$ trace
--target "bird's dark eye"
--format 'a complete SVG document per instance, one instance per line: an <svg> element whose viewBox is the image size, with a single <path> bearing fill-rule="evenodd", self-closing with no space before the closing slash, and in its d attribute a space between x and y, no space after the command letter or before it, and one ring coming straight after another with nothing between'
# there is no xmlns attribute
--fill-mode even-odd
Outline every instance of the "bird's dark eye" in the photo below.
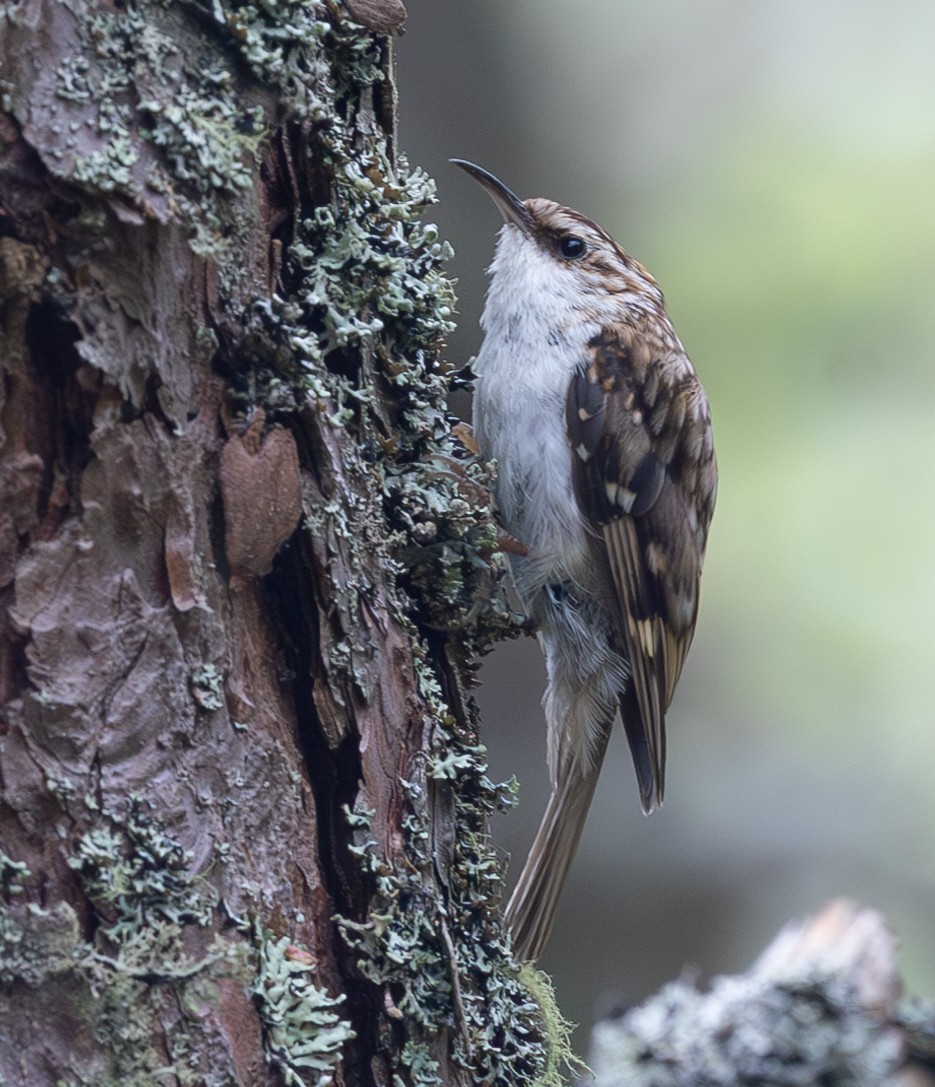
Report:
<svg viewBox="0 0 935 1087"><path fill-rule="evenodd" d="M568 234L560 238L558 247L561 256L566 259L571 260L576 260L582 258L587 251L587 246L584 240L577 236Z"/></svg>

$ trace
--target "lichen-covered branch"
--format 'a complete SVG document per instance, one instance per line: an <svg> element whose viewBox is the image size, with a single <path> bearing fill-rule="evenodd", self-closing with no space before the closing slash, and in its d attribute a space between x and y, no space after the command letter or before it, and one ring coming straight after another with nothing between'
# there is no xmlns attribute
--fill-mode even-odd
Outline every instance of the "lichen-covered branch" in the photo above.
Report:
<svg viewBox="0 0 935 1087"><path fill-rule="evenodd" d="M901 1001L894 939L878 913L838 899L805 923L790 925L780 933L746 975L716 978L708 991L701 992L689 978L670 983L646 1003L598 1024L593 1031L592 1060L596 1087L740 1087L744 1085L850 1087L922 1087L935 1081L935 1008Z"/></svg>

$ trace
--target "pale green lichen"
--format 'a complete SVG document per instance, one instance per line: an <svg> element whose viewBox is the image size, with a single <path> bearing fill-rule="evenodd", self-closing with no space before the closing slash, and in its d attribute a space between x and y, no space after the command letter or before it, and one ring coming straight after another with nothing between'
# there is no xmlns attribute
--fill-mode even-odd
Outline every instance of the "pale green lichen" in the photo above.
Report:
<svg viewBox="0 0 935 1087"><path fill-rule="evenodd" d="M54 72L55 96L48 144L42 150L55 171L93 192L116 196L152 216L177 219L187 229L193 250L220 263L223 282L231 283L242 274L242 260L226 261L246 243L255 177L255 154L272 125L270 92L260 83L248 91L237 54L250 43L239 40L221 7L211 13L230 34L232 48L223 54L196 24L187 23L159 0L130 0L116 8L98 7L82 13L76 23L82 50L63 59ZM279 84L283 76L261 65L257 75ZM14 100L10 104L14 114L26 108ZM294 72L289 86L298 87Z"/></svg>
<svg viewBox="0 0 935 1087"><path fill-rule="evenodd" d="M191 927L210 931L217 915L217 892L204 880L191 873L192 857L138 802L132 802L126 816L102 818L79 839L69 863L76 872L99 921L93 942L75 950L75 967L93 995L86 1008L86 1023L107 1059L108 1074L97 1079L101 1084L151 1084L156 1076L172 1075L182 1084L200 1083L199 1061L204 1061L206 1041L195 1027L197 1016L179 1018L167 1041L171 1065L155 1043L153 1024L165 1014L164 998L170 992L177 1007L195 1009L216 999L216 979L222 975L245 974L241 949L214 933L198 955L189 952ZM218 1083L233 1085L234 1079L228 1071L216 1069Z"/></svg>
<svg viewBox="0 0 935 1087"><path fill-rule="evenodd" d="M425 175L391 163L382 142L362 161L339 123L323 134L333 173L334 203L299 222L288 256L296 287L289 299L256 306L259 357L318 402L329 425L355 428L362 456L347 456L341 468L351 485L380 505L332 503L307 512L316 535L341 537L350 553L350 575L334 588L334 605L352 632L363 586L353 572L370 568L375 554L397 580L397 617L410 628L424 714L433 740L422 778L405 783L410 809L403 821L407 860L403 869L390 868L369 828L368 812L354 810L352 851L375 890L365 922L340 917L339 926L358 955L359 970L392 999L409 1036L398 1071L409 1083L436 1083L441 1072L432 1050L443 1030L450 1040L452 1059L490 1083L552 1082L544 1018L518 976L500 916L501 866L487 835L486 818L512 801L511 790L489 782L483 746L459 733L417 626L454 631L477 647L519 627L499 591L505 567L497 554L487 468L458 453L444 399L450 386L436 360L450 327L455 298L442 267L449 250L420 218L435 192ZM445 868L449 882L441 897L432 840L433 791L444 790L458 827ZM374 377L349 361L368 357L390 388L396 426L389 441L378 441L371 400ZM364 672L355 665L371 651L348 635L329 650L330 667L357 679ZM287 344L285 356L272 345Z"/></svg>
<svg viewBox="0 0 935 1087"><path fill-rule="evenodd" d="M905 997L898 1004L892 1016L893 1024L904 1032L906 1053L912 1058L919 1061L923 1067L935 1067L935 1000L912 997Z"/></svg>
<svg viewBox="0 0 935 1087"><path fill-rule="evenodd" d="M444 336L452 330L453 286L441 269L451 250L438 239L436 229L421 222L421 215L434 199L434 184L421 170L410 170L404 161L391 166L384 141L375 141L363 162L352 144L353 134L337 121L324 136L333 174L334 203L318 208L295 224L295 235L287 254L297 286L288 299L258 300L253 313L262 323L264 335L288 347L288 354L278 359L289 375L302 379L307 391L336 402L343 423L357 416L371 394L364 384L323 365L331 353L348 346L372 348L405 414L404 432L420 422L417 414L437 407L446 390L442 376L434 367L434 356Z"/></svg>
<svg viewBox="0 0 935 1087"><path fill-rule="evenodd" d="M246 976L243 949L213 931L217 918L217 894L208 883L191 872L192 857L148 812L141 802L132 801L125 813L105 816L89 808L94 823L77 839L68 861L88 902L81 923L73 906L62 900L44 909L33 901L0 906L0 984L50 985L58 1014L81 1024L96 1045L76 1054L70 1070L78 1082L108 1087L147 1087L162 1075L186 1086L205 1082L201 1070L211 1045L197 1028L203 1006L216 1000L216 980L222 976ZM175 1022L163 1049L153 1025L158 1022ZM235 1077L217 1066L213 1083L234 1087ZM31 879L23 864L11 862L3 867L25 881ZM15 990L0 990L0 1004L10 999ZM81 931L90 916L95 920L89 935ZM203 937L192 941L192 929L202 930Z"/></svg>
<svg viewBox="0 0 935 1087"><path fill-rule="evenodd" d="M0 849L0 892L5 898L22 894L24 889L22 881L30 876L30 870L25 863L14 860Z"/></svg>
<svg viewBox="0 0 935 1087"><path fill-rule="evenodd" d="M765 1083L779 1087L796 1087L804 1083L820 1083L832 1087L873 1087L885 1083L902 1062L904 1043L890 1019L860 1004L849 980L817 974L813 977L783 983L765 975L759 978L748 976L716 978L708 992L701 992L687 979L669 984L653 997L614 1020L603 1021L594 1028L591 1062L598 1087L677 1087L688 1082L714 1087L734 1087L738 1084Z"/></svg>
<svg viewBox="0 0 935 1087"><path fill-rule="evenodd" d="M323 4L308 0L265 0L255 3L248 0L207 0L201 5L217 26L228 34L230 44L241 56L257 77L275 88L289 116L302 120L324 120L329 116L320 96L320 85L328 78L329 66L322 42L332 28Z"/></svg>
<svg viewBox="0 0 935 1087"><path fill-rule="evenodd" d="M125 192L131 188L133 183L132 167L139 161L139 149L126 130L115 125L110 132L108 141L104 148L82 157L76 158L73 175L76 181L92 183L102 192Z"/></svg>
<svg viewBox="0 0 935 1087"><path fill-rule="evenodd" d="M310 955L283 938L275 941L270 934L256 934L261 948L259 970L253 992L257 998L264 1029L264 1044L269 1060L278 1067L287 1087L326 1087L333 1082L333 1074L340 1062L344 1044L356 1036L349 1023L341 1018L336 1010L344 1000L343 996L333 997L314 983L315 964Z"/></svg>
<svg viewBox="0 0 935 1087"><path fill-rule="evenodd" d="M505 593L506 565L497 548L496 528L489 487L492 480L484 465L476 461L457 461L439 457L389 466L386 475L387 513L399 533L397 556L400 583L418 604L419 621L431 629L472 633L476 650L483 650L492 640L515 636L522 630L522 618L514 612Z"/></svg>
<svg viewBox="0 0 935 1087"><path fill-rule="evenodd" d="M217 69L202 74L203 84L215 93L194 100L179 102L164 102L155 98L141 101L138 108L149 117L149 124L142 129L142 135L164 150L173 164L174 178L198 182L221 196L234 196L253 185L253 173L245 159L245 153L258 145L264 122L262 110L257 106L238 117L233 128L226 100L233 92L233 78L229 71Z"/></svg>
<svg viewBox="0 0 935 1087"><path fill-rule="evenodd" d="M380 854L366 812L356 811L350 818L355 831L355 851L364 870L373 878L376 891L366 923L338 920L347 941L357 952L359 969L376 984L393 993L397 1012L408 1025L410 1043L402 1054L412 1081L424 1085L441 1082L431 1043L444 1028L450 1036L454 1061L468 1068L479 1081L507 1085L521 1082L553 1084L545 1019L514 964L498 906L503 874L485 826L489 815L513 803L513 788L493 784L487 776L484 748L469 737L459 735L424 649L420 651L419 681L424 710L432 725L433 744L421 780L404 782L410 809L403 823L407 863L402 869L391 869ZM443 895L437 886L438 844L435 839L433 791L446 790L457 831L446 844L446 881Z"/></svg>
<svg viewBox="0 0 935 1087"><path fill-rule="evenodd" d="M257 389L256 374L274 369L315 401L332 427L360 426L363 454L372 453L372 464L346 464L347 473L360 475L363 489L384 495L384 514L394 532L388 537L385 526L344 528L341 511L315 509L308 517L328 518L330 529L353 541L363 541L369 557L376 546L417 605L419 622L440 630L474 630L479 644L516 633L520 628L502 590L506 567L498 553L489 489L492 477L488 467L467 457L453 440L445 401L450 385L436 359L452 326L455 294L442 266L450 251L422 216L435 197L433 183L421 170L410 170L404 160L392 166L384 143L378 140L362 162L344 126L335 123L323 136L333 167L334 202L297 223L295 237L287 255L297 286L288 299L258 300L253 309L254 324L248 342L257 354L251 388ZM399 424L391 441L381 446L372 433L368 415L374 380L370 374L347 370L347 348L368 354L390 386ZM268 376L258 382L279 398L282 386Z"/></svg>
<svg viewBox="0 0 935 1087"><path fill-rule="evenodd" d="M224 705L223 673L212 662L195 668L191 674L190 686L194 699L201 709L208 711L220 710Z"/></svg>
<svg viewBox="0 0 935 1087"><path fill-rule="evenodd" d="M0 903L0 984L9 984L20 981L37 987L50 977L65 973L74 968L76 948L80 947L78 919L74 911L67 903L58 902L46 910L34 903L10 906Z"/></svg>
<svg viewBox="0 0 935 1087"><path fill-rule="evenodd" d="M439 1062L431 1054L426 1044L410 1041L405 1044L402 1053L402 1060L407 1069L412 1087L434 1087L443 1082Z"/></svg>
<svg viewBox="0 0 935 1087"><path fill-rule="evenodd" d="M425 348L433 348L453 327L451 319L455 302L451 284L439 267L452 254L449 246L438 239L436 227L421 222L420 215L434 200L434 183L421 169L409 170L404 161L394 168L388 160L385 144L378 140L363 159L351 149L351 137L339 123L326 136L333 165L335 208L320 208L302 222L288 254L304 277L299 295L300 317L319 334L307 362L315 364L332 349L352 343L370 342L377 333L392 325L393 363L389 377L399 386L406 372L425 363ZM292 341L297 350L302 341Z"/></svg>
<svg viewBox="0 0 935 1087"><path fill-rule="evenodd" d="M248 403L264 402L271 410L288 411L310 398L331 427L356 427L362 459L342 466L359 492L384 496L385 510L363 509L346 525L347 510L317 507L307 511L307 524L316 534L335 533L363 552L350 571L365 569L374 552L397 574L412 603L401 597L401 610L417 612L419 622L443 630L472 628L480 644L519 630L501 590L505 567L498 555L489 492L490 475L484 466L461 458L451 438L446 403L450 385L437 359L453 326L455 292L443 266L452 251L423 216L435 199L434 181L389 152L386 140L369 131L365 150L347 110L367 86L385 79L382 41L347 22L326 24L320 6L282 3L213 5L213 14L251 54L255 72L285 88L283 72L308 50L304 65L328 124L316 131L321 168L331 182L330 200L304 211L294 223L282 270L288 293L255 300L245 331L245 356L253 364L235 376ZM388 440L371 413L377 378L389 383L396 427ZM364 672L355 663L368 651L346 639L331 649L332 665L359 678ZM339 614L349 616L344 629L354 631L358 592L371 587L348 584L335 586ZM296 29L289 47L269 29L284 16Z"/></svg>
<svg viewBox="0 0 935 1087"><path fill-rule="evenodd" d="M104 819L81 836L68 863L78 874L86 894L101 919L101 936L106 940L107 952L93 952L92 959L113 970L139 977L187 978L220 957L218 948L199 960L192 959L184 949L183 929L189 925L208 926L213 918L218 896L208 883L190 874L191 856L149 816L141 805L133 804L125 820Z"/></svg>

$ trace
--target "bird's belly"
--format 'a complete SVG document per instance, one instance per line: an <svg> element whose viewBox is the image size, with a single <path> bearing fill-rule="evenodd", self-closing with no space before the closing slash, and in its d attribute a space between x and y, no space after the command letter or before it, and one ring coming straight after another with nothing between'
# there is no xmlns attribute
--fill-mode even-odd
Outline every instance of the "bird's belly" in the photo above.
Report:
<svg viewBox="0 0 935 1087"><path fill-rule="evenodd" d="M564 426L564 384L558 388L537 387L531 382L518 389L515 381L498 382L493 374L485 374L478 384L475 400L475 428L482 453L498 462L497 502L503 526L529 549L528 556L514 557L511 562L518 591L527 602L544 585L569 579L583 584L589 575L588 535L574 494L571 473L571 457Z"/></svg>

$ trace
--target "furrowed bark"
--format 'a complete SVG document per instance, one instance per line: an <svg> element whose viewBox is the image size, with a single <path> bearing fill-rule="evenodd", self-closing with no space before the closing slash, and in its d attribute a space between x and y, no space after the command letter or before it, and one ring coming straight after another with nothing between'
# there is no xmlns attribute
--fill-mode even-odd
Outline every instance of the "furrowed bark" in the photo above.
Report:
<svg viewBox="0 0 935 1087"><path fill-rule="evenodd" d="M2 703L0 1071L6 1083L225 1083L520 1082L546 1067L539 1020L511 961L499 916L500 871L486 836L486 816L508 798L487 779L468 690L474 653L510 621L487 603L499 570L482 469L456 464L439 358L454 299L440 266L447 249L421 217L433 186L395 154L390 38L402 5L128 3L114 6L32 0L4 6L1 156L3 355L0 530Z"/></svg>

